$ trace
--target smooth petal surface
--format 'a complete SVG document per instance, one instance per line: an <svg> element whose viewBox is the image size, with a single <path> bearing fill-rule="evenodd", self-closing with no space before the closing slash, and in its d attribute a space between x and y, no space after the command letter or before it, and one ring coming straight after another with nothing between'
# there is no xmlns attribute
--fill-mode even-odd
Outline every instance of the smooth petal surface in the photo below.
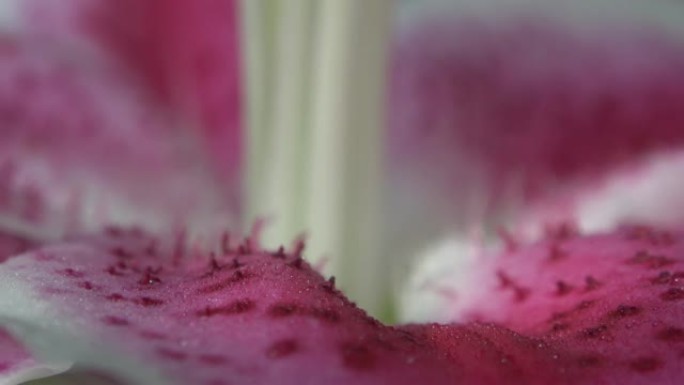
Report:
<svg viewBox="0 0 684 385"><path fill-rule="evenodd" d="M68 364L45 365L34 360L29 352L10 335L6 332L0 329L0 383L5 384L18 384L33 379L44 377L65 371L69 368Z"/></svg>
<svg viewBox="0 0 684 385"><path fill-rule="evenodd" d="M155 230L167 230L181 222L191 228L218 223L226 225L235 220L225 196L209 169L208 160L183 130L172 124L168 115L125 72L81 65L68 56L24 40L4 38L0 52L0 118L2 122L0 150L0 208L2 228L28 233L38 239L57 238L67 233L96 229L115 223L143 226Z"/></svg>
<svg viewBox="0 0 684 385"><path fill-rule="evenodd" d="M494 7L491 11L477 12L466 6L443 7L442 12L417 12L402 23L397 32L389 106L392 182L394 193L393 212L402 213L407 206L411 209L400 222L419 222L404 233L417 230L441 217L464 228L472 222L496 222L543 198L552 197L555 205L575 205L576 190L586 188L617 169L632 166L650 154L677 149L684 141L681 128L684 123L684 40L678 32L655 20L613 17L622 13L601 12L580 16L563 14L563 6L550 0L547 7ZM558 194L563 194L564 202L558 202Z"/></svg>
<svg viewBox="0 0 684 385"><path fill-rule="evenodd" d="M684 225L684 183L684 152L680 151L673 154L658 157L633 170L612 175L600 186L583 192L578 200L571 220L577 222L578 228L584 231L606 231L621 225L637 223L659 227L680 228Z"/></svg>
<svg viewBox="0 0 684 385"><path fill-rule="evenodd" d="M206 150L214 171L220 174L227 192L231 194L232 204L237 205L242 154L242 135L240 67L238 36L237 4L235 0L164 1L160 0L133 1L99 0L34 1L30 0L18 4L23 33L38 41L80 53L82 60L118 65L137 75L146 88L164 105L174 110L176 122L184 124Z"/></svg>
<svg viewBox="0 0 684 385"><path fill-rule="evenodd" d="M29 352L9 334L4 330L0 329L0 383L5 384L17 384L27 380L44 377L53 374L58 373L67 369L69 365L65 363L50 365L46 365L35 360ZM8 258L25 251L31 247L36 247L37 245L34 241L17 236L0 232L0 261L4 262Z"/></svg>
<svg viewBox="0 0 684 385"><path fill-rule="evenodd" d="M39 243L34 240L25 238L17 235L3 232L0 232L0 262L3 262L11 257L25 252L32 248L38 247Z"/></svg>

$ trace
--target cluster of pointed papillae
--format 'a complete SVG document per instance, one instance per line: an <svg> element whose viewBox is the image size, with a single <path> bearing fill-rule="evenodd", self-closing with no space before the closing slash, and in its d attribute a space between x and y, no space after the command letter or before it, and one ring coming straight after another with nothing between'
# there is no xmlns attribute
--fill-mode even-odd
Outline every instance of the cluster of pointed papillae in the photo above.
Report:
<svg viewBox="0 0 684 385"><path fill-rule="evenodd" d="M530 242L531 237L504 234L505 248L448 256L466 260L443 291L444 272L428 274L422 287L444 294L438 310L424 318L442 323L385 324L369 315L308 262L304 241L271 250L260 245L258 230L244 240L221 230L244 221L245 202L240 201L243 140L236 8L233 0L76 1L26 1L15 7L23 23L0 41L0 384L13 385L61 372L69 384L180 385L290 384L579 385L679 385L684 379L684 233L651 226L623 226L596 235L568 225ZM675 152L683 140L684 50L678 40L632 28L572 28L524 18L497 25L475 17L463 24L446 15L439 19L416 17L393 43L389 96L387 196L380 200L391 208L384 225L401 236L383 238L398 266L406 260L402 254L423 230L443 234L455 222L439 216L468 213L468 193L476 193L494 212L511 198L522 212L542 198L574 220L580 190L613 171L663 149ZM353 255L336 257L361 263L348 271L364 269L364 259ZM120 30L122 17L131 22Z"/></svg>
<svg viewBox="0 0 684 385"><path fill-rule="evenodd" d="M37 248L7 261L1 268L3 298L0 308L8 327L28 348L41 352L35 366L67 360L117 376L123 383L144 384L293 384L306 383L413 384L421 381L433 384L630 384L678 384L684 357L684 239L681 234L662 232L647 227L632 227L607 235L551 238L528 247L494 256L491 271L480 272L483 284L457 296L477 296L483 305L470 308L459 317L466 320L451 324L383 325L353 304L335 286L334 279L326 279L303 260L301 243L288 250L262 250L252 237L238 246L224 242L214 250L179 250L177 239L160 239L141 232L115 229L105 234ZM27 369L20 361L8 361L3 371ZM6 354L22 352L19 344Z"/></svg>

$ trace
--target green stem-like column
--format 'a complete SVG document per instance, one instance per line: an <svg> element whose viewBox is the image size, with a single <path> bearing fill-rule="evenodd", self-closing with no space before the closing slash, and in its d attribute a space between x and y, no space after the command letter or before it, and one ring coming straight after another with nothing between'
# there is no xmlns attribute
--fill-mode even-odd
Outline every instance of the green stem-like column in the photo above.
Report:
<svg viewBox="0 0 684 385"><path fill-rule="evenodd" d="M367 309L377 314L388 293L388 273L380 258L379 243L382 239L379 200L383 183L382 161L384 157L383 116L387 45L391 16L391 0L293 0L279 10L274 29L276 42L272 67L272 88L263 96L272 98L265 129L250 126L250 130L261 130L249 137L266 137L270 142L264 147L250 146L248 151L260 151L249 156L248 161L262 162L260 167L249 167L250 180L263 181L249 186L248 197L252 215L264 215L273 221L265 230L264 245L272 247L288 242L300 233L309 235L306 256L316 265L325 258L325 273L335 275L340 285L350 297ZM255 29L250 23L267 22L263 19L247 18L246 34ZM248 77L248 83L258 74L251 73ZM246 44L250 45L251 37L246 36Z"/></svg>

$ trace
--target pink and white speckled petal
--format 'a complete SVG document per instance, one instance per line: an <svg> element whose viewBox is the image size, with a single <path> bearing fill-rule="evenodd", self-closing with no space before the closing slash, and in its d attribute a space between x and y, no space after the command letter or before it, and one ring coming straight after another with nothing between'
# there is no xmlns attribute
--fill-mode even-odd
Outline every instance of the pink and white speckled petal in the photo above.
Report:
<svg viewBox="0 0 684 385"><path fill-rule="evenodd" d="M326 280L301 259L299 246L292 252L259 250L251 240L233 248L225 241L216 253L184 249L181 242L167 242L136 232L117 231L105 236L47 247L13 258L0 267L0 321L40 359L71 359L79 366L106 373L132 384L350 384L429 384L500 385L514 383L554 385L584 384L676 385L683 374L681 351L684 290L681 284L682 234L660 232L646 228L632 228L612 235L557 239L536 246L491 257L493 269L482 272L491 276L456 294L456 299L472 296L480 301L452 316L465 322L447 325L424 324L390 328L369 317L335 289L334 280Z"/></svg>
<svg viewBox="0 0 684 385"><path fill-rule="evenodd" d="M626 228L612 234L589 236L580 236L569 233L525 247L513 246L507 251L495 253L487 252L474 253L464 258L464 250L451 243L437 253L432 253L424 263L440 265L441 269L417 269L418 274L408 291L411 298L406 311L406 317L447 322L494 322L523 335L584 352L583 364L594 373L593 383L629 383L676 384L681 375L682 345L684 338L684 247L681 233L662 231L643 226ZM436 300L437 306L419 308L411 304ZM479 262L467 264L471 259Z"/></svg>
<svg viewBox="0 0 684 385"><path fill-rule="evenodd" d="M231 384L242 383L265 384L374 384L389 380L398 384L412 384L422 380L437 384L447 384L460 371L448 365L439 352L405 332L381 325L352 304L334 287L334 281L326 281L305 262L298 253L259 251L250 242L213 254L184 255L182 260L178 260L179 247L135 233L120 232L109 237L48 247L14 258L0 266L0 290L5 294L0 299L0 319L41 358L59 357L73 359L78 365L106 371L135 384Z"/></svg>

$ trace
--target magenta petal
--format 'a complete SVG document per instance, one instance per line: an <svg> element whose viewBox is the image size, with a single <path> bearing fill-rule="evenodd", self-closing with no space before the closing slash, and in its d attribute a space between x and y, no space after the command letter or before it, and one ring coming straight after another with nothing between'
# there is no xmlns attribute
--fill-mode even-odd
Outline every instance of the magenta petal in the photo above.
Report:
<svg viewBox="0 0 684 385"><path fill-rule="evenodd" d="M14 338L5 332L0 330L0 381L4 381L4 379L10 375L13 375L22 368L34 366L29 353L14 340Z"/></svg>
<svg viewBox="0 0 684 385"><path fill-rule="evenodd" d="M0 231L0 263L13 256L18 255L29 250L36 247L40 244L34 240L25 238L15 234L11 234Z"/></svg>
<svg viewBox="0 0 684 385"><path fill-rule="evenodd" d="M459 371L447 365L440 353L410 334L379 324L353 305L336 290L333 281L326 281L297 255L256 251L245 245L215 257L195 257L189 265L176 264L163 243L136 234L117 234L128 240L101 240L49 247L10 261L0 267L0 288L5 294L0 300L0 313L14 332L42 357L68 357L81 364L111 371L119 377L141 384L307 384L369 384L382 383L413 384L423 381L433 384L447 384Z"/></svg>
<svg viewBox="0 0 684 385"><path fill-rule="evenodd" d="M577 237L570 234L516 250L495 255L480 255L472 267L452 273L456 279L434 276L432 282L428 279L424 288L429 291L439 290L450 295L443 297L443 308L433 317L463 322L472 321L496 322L516 332L578 355L577 365L586 369L595 384L677 384L684 374L682 362L684 355L684 247L681 233L668 233L645 227L633 227L608 235Z"/></svg>
<svg viewBox="0 0 684 385"><path fill-rule="evenodd" d="M684 142L684 41L673 33L646 22L636 25L608 20L601 24L584 18L566 20L559 17L544 17L543 12L506 15L503 11L482 17L444 13L438 16L414 17L400 31L394 56L389 120L392 133L392 161L396 183L412 183L415 195L427 189L430 202L441 193L451 206L473 204L472 195L481 209L498 207L515 199L519 203L531 200L578 179L591 180L654 152L676 148Z"/></svg>
<svg viewBox="0 0 684 385"><path fill-rule="evenodd" d="M167 102L185 115L184 118L195 122L195 126L209 151L215 164L232 185L237 185L242 157L241 146L242 142L240 56L238 36L238 2L234 0L212 0L188 1L182 0L122 1L110 0L108 4L110 20L109 25L96 18L94 28L99 28L103 40L120 53L134 68L138 68ZM139 17L127 24L129 35L122 34L121 18L134 13Z"/></svg>
<svg viewBox="0 0 684 385"><path fill-rule="evenodd" d="M40 378L55 374L67 370L69 365L65 364L49 365L45 365L34 360L28 351L17 342L11 335L0 329L0 383L5 384L18 384L28 380Z"/></svg>
<svg viewBox="0 0 684 385"><path fill-rule="evenodd" d="M106 371L137 384L352 384L464 384L468 385L539 384L675 384L684 373L681 364L681 320L684 315L684 290L677 275L682 264L680 235L639 229L610 236L567 240L551 251L543 245L501 257L490 278L484 276L479 285L459 295L480 295L482 307L470 309L462 318L496 321L511 328L489 324L419 325L397 328L385 326L367 316L335 289L333 280L326 281L296 254L260 251L249 241L234 249L223 248L221 253L185 255L180 243L166 244L136 232L115 232L110 237L48 247L0 265L0 315L8 327L40 357L68 357L83 366Z"/></svg>
<svg viewBox="0 0 684 385"><path fill-rule="evenodd" d="M77 64L65 54L28 41L4 38L0 52L0 212L3 228L18 228L31 229L37 238L54 238L70 232L97 229L110 224L126 224L143 226L157 230L165 230L171 225L182 222L192 226L209 225L212 221L227 225L236 218L228 201L209 169L208 160L180 128L172 124L169 118L144 89L140 89L132 77L123 70Z"/></svg>
<svg viewBox="0 0 684 385"><path fill-rule="evenodd" d="M36 1L28 0L21 5L21 13L25 24L24 32L36 40L78 51L93 61L102 60L119 64L136 74L161 102L173 110L178 120L188 125L200 140L232 193L236 195L241 161L241 93L238 38L237 4L235 0L203 0L195 1L173 0L94 0Z"/></svg>

